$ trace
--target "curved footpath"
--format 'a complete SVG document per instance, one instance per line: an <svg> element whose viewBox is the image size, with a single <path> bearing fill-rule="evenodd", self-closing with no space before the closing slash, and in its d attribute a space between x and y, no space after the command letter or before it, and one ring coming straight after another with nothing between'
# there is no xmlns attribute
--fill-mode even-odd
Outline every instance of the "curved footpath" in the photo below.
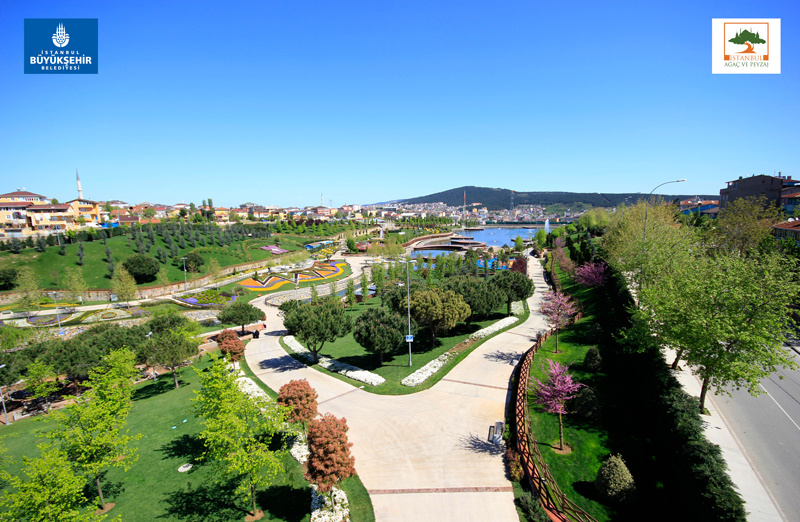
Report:
<svg viewBox="0 0 800 522"><path fill-rule="evenodd" d="M504 417L511 375L519 358L530 346L537 333L546 330L544 318L536 311L547 287L540 262L529 261L529 274L537 288L527 304L532 311L527 321L483 343L431 389L410 395L386 396L369 393L297 362L280 347L278 338L285 333L277 309L258 303L267 315L267 334L248 343L245 358L253 372L272 389L276 390L292 379L306 379L318 392L319 411L347 418L358 474L369 492L378 521L467 520L518 521L511 484L506 477L503 461L504 448L487 443L489 427Z"/></svg>

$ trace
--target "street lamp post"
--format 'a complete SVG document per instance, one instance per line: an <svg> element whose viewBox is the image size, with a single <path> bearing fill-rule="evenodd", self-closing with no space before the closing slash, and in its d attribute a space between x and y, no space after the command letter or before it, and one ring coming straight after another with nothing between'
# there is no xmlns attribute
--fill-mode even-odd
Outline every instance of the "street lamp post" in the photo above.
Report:
<svg viewBox="0 0 800 522"><path fill-rule="evenodd" d="M645 251L646 245L647 218L648 214L648 206L649 198L653 193L656 189L664 185L672 183L677 183L686 181L686 179L680 179L676 180L665 182L658 185L651 191L645 201L646 204L645 211L646 209L644 223L643 246L643 252Z"/></svg>
<svg viewBox="0 0 800 522"><path fill-rule="evenodd" d="M407 279L407 300L408 322L408 336L407 336L409 348L409 359L408 366L411 367L412 365L412 357L411 352L412 346L410 308L410 282L409 269L410 259L406 259Z"/></svg>
<svg viewBox="0 0 800 522"><path fill-rule="evenodd" d="M59 332L59 336L61 333L61 328L60 317L58 313L58 309L56 297L56 293L55 292L51 292L50 294L54 301L54 305L58 324Z"/></svg>
<svg viewBox="0 0 800 522"><path fill-rule="evenodd" d="M184 287L184 291L187 291L187 279L186 272L185 257L182 257L183 265L184 277L185 283Z"/></svg>
<svg viewBox="0 0 800 522"><path fill-rule="evenodd" d="M5 423L6 427L9 424L7 412L3 393L2 392L2 386L0 383L0 400L2 400L2 404L3 410L5 417ZM2 364L1 366L0 364L0 369L5 368L7 364Z"/></svg>

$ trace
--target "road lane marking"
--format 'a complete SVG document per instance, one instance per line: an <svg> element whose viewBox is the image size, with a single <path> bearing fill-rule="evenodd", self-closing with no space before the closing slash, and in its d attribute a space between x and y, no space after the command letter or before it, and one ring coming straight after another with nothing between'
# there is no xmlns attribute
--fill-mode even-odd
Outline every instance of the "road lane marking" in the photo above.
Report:
<svg viewBox="0 0 800 522"><path fill-rule="evenodd" d="M769 396L778 407L787 417L794 426L800 431L800 425L798 425L778 402L764 387L760 382L759 385L764 392Z"/></svg>

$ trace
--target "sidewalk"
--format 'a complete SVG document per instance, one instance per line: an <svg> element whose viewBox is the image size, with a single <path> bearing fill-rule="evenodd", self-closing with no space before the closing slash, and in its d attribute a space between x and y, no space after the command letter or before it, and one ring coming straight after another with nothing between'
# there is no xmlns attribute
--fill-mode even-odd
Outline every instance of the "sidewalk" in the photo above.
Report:
<svg viewBox="0 0 800 522"><path fill-rule="evenodd" d="M748 522L779 522L783 520L768 493L747 459L744 450L738 442L714 403L718 396L709 391L708 396L710 400L705 403L710 415L702 415L705 434L709 441L720 446L723 457L729 468L728 472L731 478L745 502ZM683 371L672 372L689 395L699 398L701 390L701 381L685 368L685 364L682 360ZM671 361L675 359L675 351L668 348L665 352L666 360Z"/></svg>
<svg viewBox="0 0 800 522"><path fill-rule="evenodd" d="M274 391L290 380L306 378L319 394L319 409L347 419L352 450L360 478L371 495L377 521L518 521L512 487L506 476L503 460L504 447L487 443L488 428L496 422L504 420L510 379L519 357L530 347L537 333L546 328L543 316L533 312L527 321L479 346L443 379L430 389L410 395L388 396L371 394L328 375L309 368L293 359L279 346L278 338L285 333L276 309L264 306L268 316L269 334L248 344L245 357L252 371ZM532 310L537 310L542 295L546 290L541 265L532 259L528 267L537 289L527 303Z"/></svg>

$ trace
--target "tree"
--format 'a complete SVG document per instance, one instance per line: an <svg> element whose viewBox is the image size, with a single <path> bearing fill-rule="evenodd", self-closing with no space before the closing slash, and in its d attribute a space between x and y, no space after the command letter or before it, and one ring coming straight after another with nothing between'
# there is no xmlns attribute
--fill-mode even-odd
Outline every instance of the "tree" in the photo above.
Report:
<svg viewBox="0 0 800 522"><path fill-rule="evenodd" d="M747 30L742 30L740 33L738 30L736 36L727 41L739 45L747 45L746 49L739 53L756 53L752 44L762 44L767 42L760 37L758 31L754 34Z"/></svg>
<svg viewBox="0 0 800 522"><path fill-rule="evenodd" d="M125 301L129 305L129 301L134 299L136 295L136 283L133 277L127 272L122 263L119 263L114 271L111 283L112 292L114 292L120 300Z"/></svg>
<svg viewBox="0 0 800 522"><path fill-rule="evenodd" d="M540 249L544 247L546 242L547 234L543 229L539 229L536 233L535 238L537 244Z"/></svg>
<svg viewBox="0 0 800 522"><path fill-rule="evenodd" d="M356 302L355 285L352 279L348 279L347 284L345 295L345 301L348 308L353 308Z"/></svg>
<svg viewBox="0 0 800 522"><path fill-rule="evenodd" d="M713 386L718 392L729 393L729 387L736 389L744 386L753 395L761 394L760 381L781 366L794 369L797 365L782 347L786 331L791 331L794 321L790 307L800 293L800 284L794 278L797 263L776 253L767 253L749 259L736 253L719 253L712 258L698 254L680 270L641 290L640 298L643 305L637 314L638 319L645 321L664 343L676 347L702 381L699 408L703 408L708 389Z"/></svg>
<svg viewBox="0 0 800 522"><path fill-rule="evenodd" d="M507 305L507 316L511 316L511 304L515 301L525 300L533 294L534 288L533 281L525 274L515 271L508 270L503 271L496 275L490 280L490 284L499 290L505 297Z"/></svg>
<svg viewBox="0 0 800 522"><path fill-rule="evenodd" d="M575 281L582 285L589 287L598 287L604 285L607 278L607 265L603 262L598 262L594 263L586 263L576 268L574 276Z"/></svg>
<svg viewBox="0 0 800 522"><path fill-rule="evenodd" d="M572 380L572 376L568 373L569 366L561 364L548 358L549 369L542 368L548 380L544 383L536 379L536 403L542 405L547 413L554 413L558 414L559 424L559 449L564 450L564 440L562 415L568 413L566 406L567 402L573 398L575 394L583 385Z"/></svg>
<svg viewBox="0 0 800 522"><path fill-rule="evenodd" d="M179 388L178 373L178 368L193 356L197 354L198 346L198 342L181 333L180 331L168 331L154 336L145 343L143 351L149 364L153 366L161 366L172 371L175 388Z"/></svg>
<svg viewBox="0 0 800 522"><path fill-rule="evenodd" d="M546 318L551 327L555 328L556 338L556 345L554 353L560 353L558 349L558 338L559 330L568 325L573 315L577 312L577 308L574 302L570 300L569 296L560 292L550 291L545 294L540 311Z"/></svg>
<svg viewBox="0 0 800 522"><path fill-rule="evenodd" d="M519 253L522 253L524 249L524 241L521 236L517 236L514 240L515 246L514 245L514 250Z"/></svg>
<svg viewBox="0 0 800 522"><path fill-rule="evenodd" d="M67 267L64 279L64 286L67 290L68 296L71 302L76 303L82 299L84 293L88 291L88 286L84 279L81 271L74 267Z"/></svg>
<svg viewBox="0 0 800 522"><path fill-rule="evenodd" d="M511 271L521 273L527 277L527 270L528 262L527 258L521 256L517 256L519 257L515 258L510 268Z"/></svg>
<svg viewBox="0 0 800 522"><path fill-rule="evenodd" d="M381 308L370 308L356 319L353 334L355 341L367 351L378 355L379 363L383 365L384 354L392 352L403 344L405 337L406 322L404 318L394 313L388 313Z"/></svg>
<svg viewBox="0 0 800 522"><path fill-rule="evenodd" d="M326 297L303 303L287 313L284 318L284 324L289 332L305 344L311 352L315 363L318 362L319 353L326 342L332 342L350 332L352 325L351 318L345 313L343 304L336 299Z"/></svg>
<svg viewBox="0 0 800 522"><path fill-rule="evenodd" d="M127 349L113 351L103 358L104 364L90 372L88 383L89 390L75 399L73 403L62 410L55 411L51 418L57 425L45 435L59 442L62 451L84 472L94 478L98 490L100 509L106 509L100 479L103 472L110 467L120 467L126 470L138 459L135 449L128 444L139 437L130 436L125 429L127 415L131 409L132 378L139 373L134 366L134 353Z"/></svg>
<svg viewBox="0 0 800 522"><path fill-rule="evenodd" d="M444 333L454 328L457 323L466 319L470 315L471 311L469 307L460 296L451 290L432 289L416 292L411 302L411 315L420 326L428 328L434 342L438 333Z"/></svg>
<svg viewBox="0 0 800 522"><path fill-rule="evenodd" d="M225 307L218 315L218 319L223 323L236 324L240 325L244 334L246 324L265 320L266 316L263 311L248 303L238 299Z"/></svg>
<svg viewBox="0 0 800 522"><path fill-rule="evenodd" d="M199 272L202 265L205 264L205 260L202 255L197 252L189 252L184 256L180 257L175 254L173 261L176 265L183 267L184 261L187 272Z"/></svg>
<svg viewBox="0 0 800 522"><path fill-rule="evenodd" d="M368 298L369 294L369 280L366 272L362 272L360 279L360 286L362 298L362 302Z"/></svg>
<svg viewBox="0 0 800 522"><path fill-rule="evenodd" d="M128 272L135 280L137 284L141 284L155 280L157 274L160 268L158 263L154 258L140 253L141 254L135 254L127 258L122 264Z"/></svg>
<svg viewBox="0 0 800 522"><path fill-rule="evenodd" d="M340 481L355 474L354 459L350 452L352 445L347 438L348 427L344 418L340 419L327 412L319 419L312 420L309 424L308 433L309 455L306 479L317 486L322 493L328 493Z"/></svg>
<svg viewBox="0 0 800 522"><path fill-rule="evenodd" d="M724 208L720 210L719 215L709 233L709 242L712 249L749 256L755 253L759 246L766 240L772 237L772 225L778 221L780 216L778 208L768 202L764 196L759 197L741 198L728 203Z"/></svg>
<svg viewBox="0 0 800 522"><path fill-rule="evenodd" d="M17 269L12 267L2 267L0 270L0 290L9 290L14 287L17 276Z"/></svg>
<svg viewBox="0 0 800 522"><path fill-rule="evenodd" d="M143 216L146 218L151 219L155 216L156 212L154 208L152 207L148 207L143 210Z"/></svg>
<svg viewBox="0 0 800 522"><path fill-rule="evenodd" d="M305 430L305 425L318 415L317 402L318 394L310 385L306 379L292 380L280 388L277 403L289 408L288 420L292 422L302 422Z"/></svg>
<svg viewBox="0 0 800 522"><path fill-rule="evenodd" d="M347 237L345 243L348 250L348 252L354 253L357 252L356 243L355 239L352 237Z"/></svg>
<svg viewBox="0 0 800 522"><path fill-rule="evenodd" d="M217 335L217 341L220 351L225 357L233 362L239 361L243 355L245 350L245 345L234 331L225 329Z"/></svg>
<svg viewBox="0 0 800 522"><path fill-rule="evenodd" d="M273 435L281 428L286 416L286 409L273 402L265 395L248 395L242 392L237 383L237 376L230 371L226 359L215 359L207 371L199 372L201 387L199 391L195 391L195 413L202 418L203 429L200 435L205 447L203 458L211 461L218 471L214 475L218 481L231 477L241 477L235 493L245 495L252 508L253 517L259 518L256 502L256 489L270 483L283 468L280 460L269 448Z"/></svg>
<svg viewBox="0 0 800 522"><path fill-rule="evenodd" d="M221 269L219 261L215 258L212 258L209 262L208 268L211 279L216 288L221 275Z"/></svg>
<svg viewBox="0 0 800 522"><path fill-rule="evenodd" d="M82 241L78 244L77 256L78 258L78 265L83 266L85 254L84 245Z"/></svg>
<svg viewBox="0 0 800 522"><path fill-rule="evenodd" d="M445 280L441 287L443 290L451 290L460 295L470 308L471 314L467 319L468 323L479 318L487 317L496 308L505 301L506 296L497 287L486 282L486 280L470 276L457 276Z"/></svg>
<svg viewBox="0 0 800 522"><path fill-rule="evenodd" d="M31 267L27 266L22 266L17 269L16 288L20 295L20 301L26 310L26 314L30 315L30 308L33 303L37 303L40 295L40 280Z"/></svg>
<svg viewBox="0 0 800 522"><path fill-rule="evenodd" d="M0 516L0 520L9 521L24 520L34 522L68 521L73 522L99 522L103 517L89 510L82 513L80 509L86 500L83 495L85 479L75 473L65 454L53 445L44 443L38 445L41 455L37 458L23 457L24 466L22 472L28 479L24 480L18 475L13 475L3 471L3 478L14 487L14 491L5 495L0 504L4 509Z"/></svg>
<svg viewBox="0 0 800 522"><path fill-rule="evenodd" d="M382 296L384 291L385 279L385 274L384 267L380 264L376 263L371 266L371 278L372 282L375 286L376 290L376 296Z"/></svg>
<svg viewBox="0 0 800 522"><path fill-rule="evenodd" d="M156 275L156 280L159 285L165 287L169 285L170 283L169 277L166 268L162 266Z"/></svg>
<svg viewBox="0 0 800 522"><path fill-rule="evenodd" d="M29 364L27 368L26 383L28 389L32 394L32 399L42 398L47 399L60 388L57 382L57 376L52 366L39 361L34 361ZM46 409L49 413L50 407L49 400L46 404Z"/></svg>

